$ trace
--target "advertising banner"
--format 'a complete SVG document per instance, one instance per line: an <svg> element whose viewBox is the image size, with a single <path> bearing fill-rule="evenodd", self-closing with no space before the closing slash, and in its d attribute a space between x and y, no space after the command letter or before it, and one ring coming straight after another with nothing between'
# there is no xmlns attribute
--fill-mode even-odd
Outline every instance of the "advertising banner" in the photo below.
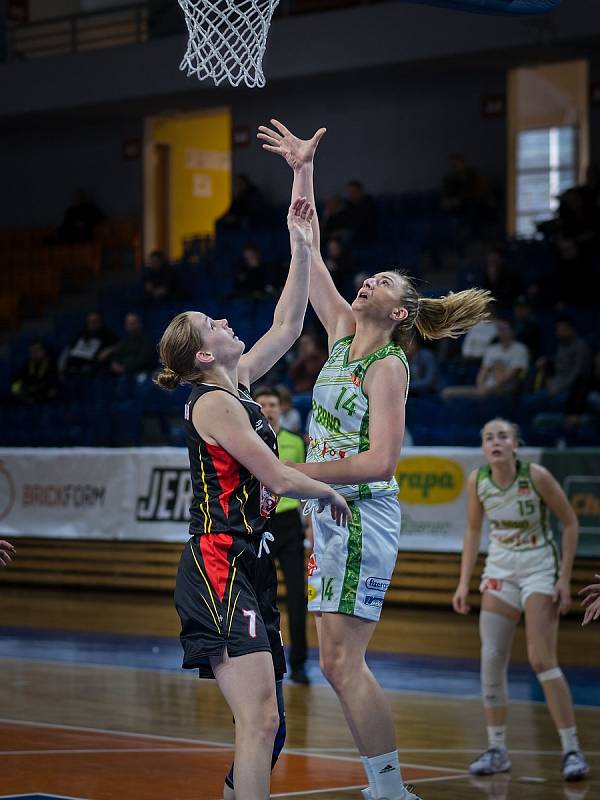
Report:
<svg viewBox="0 0 600 800"><path fill-rule="evenodd" d="M6 538L22 536L182 542L186 539L192 491L187 450L179 448L97 449L19 449L0 449L0 536ZM401 550L461 552L466 521L467 503L466 485L469 473L484 462L477 448L414 448L404 450L397 470L402 516ZM580 555L600 555L600 450L544 451L528 448L520 451L521 457L544 464L563 486L579 517L581 526Z"/></svg>

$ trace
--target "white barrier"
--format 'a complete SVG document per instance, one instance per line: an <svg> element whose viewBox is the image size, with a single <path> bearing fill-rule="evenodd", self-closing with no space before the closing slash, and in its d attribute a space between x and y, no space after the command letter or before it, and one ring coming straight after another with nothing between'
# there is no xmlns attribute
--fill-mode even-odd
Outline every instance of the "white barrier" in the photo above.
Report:
<svg viewBox="0 0 600 800"><path fill-rule="evenodd" d="M191 490L187 450L179 448L102 449L20 449L0 449L0 535L5 537L34 536L58 538L117 539L184 542L186 538ZM466 514L466 480L470 471L483 462L480 450L468 448L406 448L397 471L403 516L401 550L461 551ZM539 460L541 451L528 449L521 452L524 458Z"/></svg>

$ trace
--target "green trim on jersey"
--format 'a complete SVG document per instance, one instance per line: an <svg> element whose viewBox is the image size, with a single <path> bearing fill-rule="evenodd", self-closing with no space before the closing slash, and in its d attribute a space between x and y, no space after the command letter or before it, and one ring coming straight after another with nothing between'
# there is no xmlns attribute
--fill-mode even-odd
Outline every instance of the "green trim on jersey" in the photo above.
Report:
<svg viewBox="0 0 600 800"><path fill-rule="evenodd" d="M347 554L345 570L338 608L339 613L354 615L362 561L362 522L360 510L357 504L353 502L348 503L351 513L351 518L348 523L348 533Z"/></svg>
<svg viewBox="0 0 600 800"><path fill-rule="evenodd" d="M407 372L407 384L404 401L408 393L410 374L407 358L402 349L392 341L377 350L360 358L350 360L349 355L354 335L343 337L335 342L314 386L310 427L310 440L306 462L315 463L347 457L369 450L369 399L364 390L364 382L368 369L372 364L389 356L399 357ZM396 481L393 477L390 481L378 481L367 484L337 486L333 487L348 499L367 499L377 496L397 494L398 490Z"/></svg>
<svg viewBox="0 0 600 800"><path fill-rule="evenodd" d="M504 489L493 480L491 465L484 465L477 470L476 492L490 524L490 539L500 547L519 551L537 549L553 542L552 532L548 523L548 508L533 483L530 462L517 459L515 479Z"/></svg>

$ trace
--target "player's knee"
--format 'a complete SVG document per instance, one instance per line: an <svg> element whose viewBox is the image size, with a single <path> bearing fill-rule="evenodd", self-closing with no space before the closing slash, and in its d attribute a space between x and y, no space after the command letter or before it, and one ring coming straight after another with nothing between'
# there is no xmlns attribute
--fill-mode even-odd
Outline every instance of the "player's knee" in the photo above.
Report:
<svg viewBox="0 0 600 800"><path fill-rule="evenodd" d="M556 657L544 648L540 648L532 643L528 643L527 649L529 662L533 670L537 674L544 673L557 667Z"/></svg>
<svg viewBox="0 0 600 800"><path fill-rule="evenodd" d="M342 693L349 683L354 680L361 667L343 648L331 648L322 655L321 660L321 668L325 677L330 684L338 693Z"/></svg>

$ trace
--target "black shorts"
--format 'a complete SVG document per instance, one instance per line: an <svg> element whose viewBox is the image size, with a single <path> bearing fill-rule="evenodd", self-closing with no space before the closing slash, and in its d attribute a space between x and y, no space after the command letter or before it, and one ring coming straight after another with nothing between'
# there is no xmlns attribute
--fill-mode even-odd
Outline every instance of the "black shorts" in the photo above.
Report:
<svg viewBox="0 0 600 800"><path fill-rule="evenodd" d="M222 654L226 647L230 658L256 652L271 652L276 679L281 679L287 669L280 631L279 612L276 605L277 577L274 565L269 555L263 551L261 557L257 558L259 537L248 538L233 534L219 533L192 536L186 545L180 558L175 591L175 603L182 625L181 638L184 654L182 667L186 669L198 669L201 678L214 678L209 657Z"/></svg>

